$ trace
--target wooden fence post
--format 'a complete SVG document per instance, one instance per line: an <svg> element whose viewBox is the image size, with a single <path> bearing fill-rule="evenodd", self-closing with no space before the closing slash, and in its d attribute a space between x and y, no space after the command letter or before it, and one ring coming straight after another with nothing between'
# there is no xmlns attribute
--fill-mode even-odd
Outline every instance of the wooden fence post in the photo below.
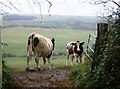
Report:
<svg viewBox="0 0 120 89"><path fill-rule="evenodd" d="M108 24L106 23L98 23L97 26L97 36L95 44L95 48L93 56L92 68L91 69L93 70L95 66L95 57L100 54L100 46L101 48L100 41L101 37L104 37L106 32L108 31Z"/></svg>
<svg viewBox="0 0 120 89"><path fill-rule="evenodd" d="M108 24L106 23L98 23L97 26L97 40L99 40L101 36L103 36L108 30Z"/></svg>
<svg viewBox="0 0 120 89"><path fill-rule="evenodd" d="M2 35L1 37L1 32L2 26L0 24L0 81L2 81L2 45L1 39ZM2 88L2 82L0 84L0 89Z"/></svg>

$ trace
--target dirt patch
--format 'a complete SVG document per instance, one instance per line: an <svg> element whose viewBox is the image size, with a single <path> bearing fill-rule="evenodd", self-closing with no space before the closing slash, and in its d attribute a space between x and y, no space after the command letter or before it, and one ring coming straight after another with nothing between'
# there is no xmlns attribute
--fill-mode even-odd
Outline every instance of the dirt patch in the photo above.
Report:
<svg viewBox="0 0 120 89"><path fill-rule="evenodd" d="M28 71L14 74L13 77L14 82L12 87L15 89L14 87L30 88L37 87L52 87L50 88L55 87L73 87L73 86L69 80L68 77L68 69L53 69L50 71L47 69L41 69L38 71Z"/></svg>

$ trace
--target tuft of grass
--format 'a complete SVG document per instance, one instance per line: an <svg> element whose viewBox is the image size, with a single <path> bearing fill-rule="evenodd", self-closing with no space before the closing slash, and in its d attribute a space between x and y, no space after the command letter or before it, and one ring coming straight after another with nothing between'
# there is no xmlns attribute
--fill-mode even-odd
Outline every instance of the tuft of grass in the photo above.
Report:
<svg viewBox="0 0 120 89"><path fill-rule="evenodd" d="M70 69L69 74L69 78L73 84L79 87L85 87L87 82L86 77L88 76L86 76L89 71L90 73L90 66L91 62L89 60L85 60L85 62L83 63L79 63L81 64L77 65Z"/></svg>
<svg viewBox="0 0 120 89"><path fill-rule="evenodd" d="M2 60L2 89L9 89L10 88L13 81L12 78L12 74L14 73L14 69L10 68L11 67L6 66L6 64L4 60Z"/></svg>

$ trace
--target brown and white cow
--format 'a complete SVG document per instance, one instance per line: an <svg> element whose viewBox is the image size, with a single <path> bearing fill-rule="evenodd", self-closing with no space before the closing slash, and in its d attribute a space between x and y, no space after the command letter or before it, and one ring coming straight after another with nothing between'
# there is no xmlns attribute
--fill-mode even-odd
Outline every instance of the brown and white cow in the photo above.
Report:
<svg viewBox="0 0 120 89"><path fill-rule="evenodd" d="M42 57L43 58L44 66L46 62L46 57L48 60L49 68L51 71L51 62L50 58L52 54L52 52L54 49L55 43L55 39L54 38L50 39L43 36L34 32L33 33L29 35L28 41L27 52L27 69L29 69L29 60L32 59L32 52L34 52L35 57L35 61L38 69L39 61L39 57Z"/></svg>
<svg viewBox="0 0 120 89"><path fill-rule="evenodd" d="M80 41L75 41L77 42L72 42L68 43L66 47L67 51L67 55L66 66L68 65L69 56L71 59L71 66L73 66L73 58L76 57L76 64L78 64L78 61L82 62L82 58L83 48L84 42L80 43ZM80 60L79 61L79 59L80 59Z"/></svg>

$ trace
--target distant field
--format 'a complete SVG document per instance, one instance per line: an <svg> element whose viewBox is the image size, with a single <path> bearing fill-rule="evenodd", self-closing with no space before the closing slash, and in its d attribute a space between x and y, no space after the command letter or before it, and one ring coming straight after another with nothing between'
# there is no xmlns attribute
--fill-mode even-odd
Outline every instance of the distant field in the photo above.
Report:
<svg viewBox="0 0 120 89"><path fill-rule="evenodd" d="M90 33L95 34L95 31L91 30L84 30L80 29L82 30L66 29L51 29L35 28L19 27L13 27L9 28L5 28L2 30L2 34L3 42L7 43L9 45L6 47L4 47L4 52L8 54L13 54L17 56L25 56L26 54L27 41L28 37L31 32L36 32L42 35L50 38L54 37L56 41L55 44L55 51L53 52L57 53L61 52L65 52L66 50L65 48L67 43L71 41L78 41L76 40L84 41L85 43L84 48L86 48L86 46L89 32Z"/></svg>
<svg viewBox="0 0 120 89"><path fill-rule="evenodd" d="M62 29L60 28L65 29L63 28L70 29L68 28L76 29L80 30L80 28L85 30L89 30L90 29L95 30L96 26L97 21L98 23L98 18L94 16L63 16L53 15L51 16L45 15L44 14L42 20L40 15L32 15L34 16L30 15L8 15L4 17L3 20L3 26L6 27L20 26L23 27L33 27L48 28L57 28Z"/></svg>

